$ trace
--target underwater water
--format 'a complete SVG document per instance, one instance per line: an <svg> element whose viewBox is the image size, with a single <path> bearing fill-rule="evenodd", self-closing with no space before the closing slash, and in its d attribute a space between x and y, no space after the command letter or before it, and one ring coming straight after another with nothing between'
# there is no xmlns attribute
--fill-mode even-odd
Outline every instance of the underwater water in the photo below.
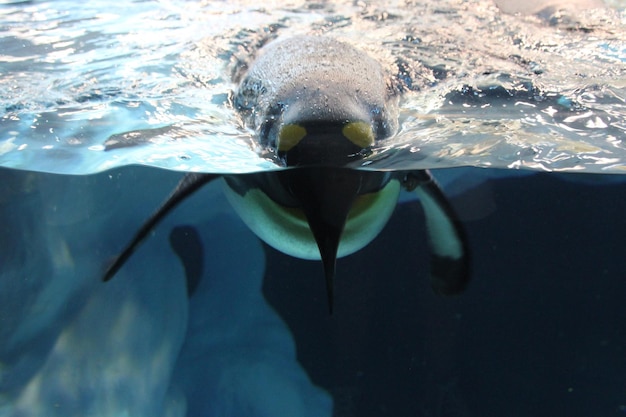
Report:
<svg viewBox="0 0 626 417"><path fill-rule="evenodd" d="M624 4L607 9L543 17L503 15L490 1L398 2L380 6L359 2L330 3L134 1L118 10L108 2L0 1L0 363L0 416L190 416L258 417L273 416L397 417L538 416L626 416L626 284L624 171L626 116L626 37ZM292 259L261 242L243 223L223 197L221 179L201 189L168 215L110 282L101 282L106 267L187 171L233 174L280 169L280 161L256 142L231 105L232 74L264 38L321 33L351 42L397 72L409 88L400 100L400 132L377 146L363 164L370 169L390 170L431 168L466 229L472 256L472 280L465 294L450 298L434 295L429 282L429 253L421 204L405 192L387 225L371 245L337 262L334 313L329 316L321 262Z"/></svg>
<svg viewBox="0 0 626 417"><path fill-rule="evenodd" d="M128 167L90 176L62 176L4 169L0 171L2 235L0 298L1 416L9 416L393 416L622 416L626 405L626 338L624 220L626 183L610 181L611 176L596 176L596 184L567 175L547 173L517 177L491 172L491 178L463 191L464 178L486 170L477 168L434 171L441 178L453 178L446 187L467 231L472 255L472 280L465 294L452 298L435 295L430 287L423 215L419 202L409 198L399 205L380 236L358 253L338 260L334 312L329 316L321 263L294 259L262 244L230 209L217 182L187 200L160 225L115 278L105 284L100 281L103 267L177 181L178 175L150 168ZM172 237L182 227L196 229L205 271L196 283L188 281ZM191 253L198 247L183 240L183 246Z"/></svg>

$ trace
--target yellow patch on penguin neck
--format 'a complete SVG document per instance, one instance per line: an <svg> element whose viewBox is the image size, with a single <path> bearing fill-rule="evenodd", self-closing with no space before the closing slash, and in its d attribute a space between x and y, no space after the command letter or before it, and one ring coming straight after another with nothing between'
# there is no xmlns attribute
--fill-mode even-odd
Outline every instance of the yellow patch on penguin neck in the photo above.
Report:
<svg viewBox="0 0 626 417"><path fill-rule="evenodd" d="M289 124L281 127L278 137L278 151L285 152L289 151L294 147L306 136L307 132L305 128L299 125L295 124Z"/></svg>
<svg viewBox="0 0 626 417"><path fill-rule="evenodd" d="M354 144L362 148L366 148L372 146L374 143L374 135L370 124L363 121L357 121L348 123L343 127L342 132L343 135Z"/></svg>

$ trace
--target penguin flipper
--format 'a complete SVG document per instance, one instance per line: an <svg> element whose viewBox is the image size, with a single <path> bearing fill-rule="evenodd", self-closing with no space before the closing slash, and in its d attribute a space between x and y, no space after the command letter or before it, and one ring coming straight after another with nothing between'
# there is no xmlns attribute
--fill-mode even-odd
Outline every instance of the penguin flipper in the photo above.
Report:
<svg viewBox="0 0 626 417"><path fill-rule="evenodd" d="M189 196L206 184L220 175L210 174L188 173L182 179L167 199L162 204L147 220L137 232L131 241L119 255L112 262L104 274L103 281L108 281L113 277L130 257L142 243L148 235L158 224L168 214L183 201Z"/></svg>
<svg viewBox="0 0 626 417"><path fill-rule="evenodd" d="M465 290L470 280L470 258L467 240L464 230L453 208L428 170L409 172L405 178L405 186L410 192L413 188L420 200L424 211L429 245L431 252L430 268L431 282L434 291L439 294L446 295L459 294Z"/></svg>

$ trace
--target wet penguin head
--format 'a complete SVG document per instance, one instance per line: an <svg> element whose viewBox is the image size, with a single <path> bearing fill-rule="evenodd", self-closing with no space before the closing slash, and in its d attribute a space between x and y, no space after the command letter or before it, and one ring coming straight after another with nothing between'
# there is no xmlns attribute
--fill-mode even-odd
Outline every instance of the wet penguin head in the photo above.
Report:
<svg viewBox="0 0 626 417"><path fill-rule="evenodd" d="M257 131L259 145L273 150L278 158L288 167L305 166L352 166L368 154L375 143L390 136L396 131L398 122L397 92L393 86L392 78L375 59L350 45L328 37L312 36L299 36L272 42L262 48L241 81L234 97L234 104L241 113L247 125Z"/></svg>
<svg viewBox="0 0 626 417"><path fill-rule="evenodd" d="M277 155L289 167L301 166L344 166L359 160L368 155L375 140L374 133L369 122L358 120L356 121L332 122L295 122L281 125L276 138Z"/></svg>
<svg viewBox="0 0 626 417"><path fill-rule="evenodd" d="M389 132L382 125L388 123L373 119L372 113L381 114L380 110L373 111L355 97L347 97L336 96L332 98L317 90L312 92L307 92L307 100L290 103L285 108L275 126L268 134L267 140L275 147L278 156L287 167L308 166L329 166L340 167L359 161L370 153L372 147L381 136L388 136ZM304 93L298 91L297 96L302 97Z"/></svg>

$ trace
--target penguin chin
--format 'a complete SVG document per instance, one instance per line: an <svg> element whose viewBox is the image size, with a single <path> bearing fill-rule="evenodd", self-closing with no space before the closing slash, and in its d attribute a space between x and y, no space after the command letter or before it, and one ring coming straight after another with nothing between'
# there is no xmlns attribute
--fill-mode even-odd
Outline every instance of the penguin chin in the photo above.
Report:
<svg viewBox="0 0 626 417"><path fill-rule="evenodd" d="M247 225L256 235L270 246L288 255L307 260L320 260L321 256L316 242L303 211L299 208L285 207L275 202L258 188L250 189L243 196L232 190L225 182L224 187L227 198L235 210ZM391 180L379 191L358 196L348 215L337 253L337 258L349 255L359 250L371 242L381 231L389 219L397 203L401 187L399 181Z"/></svg>

